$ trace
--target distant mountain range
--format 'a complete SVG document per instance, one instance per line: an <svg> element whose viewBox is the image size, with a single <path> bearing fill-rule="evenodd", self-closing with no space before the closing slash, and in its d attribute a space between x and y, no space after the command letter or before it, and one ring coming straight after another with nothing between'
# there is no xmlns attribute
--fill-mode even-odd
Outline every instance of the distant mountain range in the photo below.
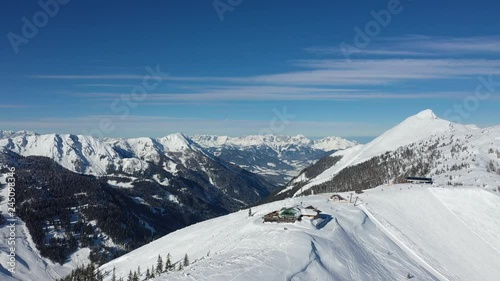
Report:
<svg viewBox="0 0 500 281"><path fill-rule="evenodd" d="M24 156L44 156L52 159L67 169L79 173L95 175L105 175L115 172L122 172L133 175L140 175L147 171L151 163L158 165L162 165L165 170L175 174L178 164L184 165L184 168L191 169L185 158L197 153L213 159L214 156L239 167L260 175L276 185L284 185L301 170L331 152L351 147L358 143L338 137L328 137L317 140L311 140L302 135L292 136L256 135L241 137L234 137L206 135L196 135L191 138L181 133L173 134L160 138L142 138L120 139L113 138L99 139L91 136L60 134L39 134L28 131L0 131L0 146Z"/></svg>
<svg viewBox="0 0 500 281"><path fill-rule="evenodd" d="M295 137L275 136L250 136L239 140L253 140L240 148L234 142L230 149L223 144L220 148L225 156L230 151L234 159L248 159L245 161L228 161L199 138L195 137L203 146L184 134L178 133L159 138L101 139L90 136L65 134L40 134L28 131L0 131L0 164L16 167L18 177L16 199L18 203L18 215L24 223L23 231L30 234L33 240L26 242L27 248L18 256L31 261L39 254L52 260L45 259L40 267L46 270L35 271L22 267L25 272L31 272L28 281L41 274L47 279L66 274L70 265L59 267L51 261L62 263L70 256L83 255L95 262L101 263L175 230L197 222L232 212L256 203L266 198L277 189L277 182L267 174L248 171L246 165L255 166L264 161L272 175L283 181L325 154L324 150L311 148L315 145L330 148L344 147L350 143L333 137L319 142L313 142L302 136ZM52 272L49 278L47 272Z"/></svg>
<svg viewBox="0 0 500 281"><path fill-rule="evenodd" d="M301 170L310 165L319 159L335 151L345 149L357 145L356 142L347 140L339 137L328 137L316 140L309 139L302 135L290 136L260 135L253 135L242 137L234 137L207 135L196 135L191 138L200 145L216 156L250 171L263 176L277 185L284 185Z"/></svg>

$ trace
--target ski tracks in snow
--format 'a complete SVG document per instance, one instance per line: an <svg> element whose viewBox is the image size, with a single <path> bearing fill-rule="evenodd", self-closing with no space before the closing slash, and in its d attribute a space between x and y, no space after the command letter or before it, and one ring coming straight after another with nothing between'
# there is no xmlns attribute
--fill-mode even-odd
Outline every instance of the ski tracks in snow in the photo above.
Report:
<svg viewBox="0 0 500 281"><path fill-rule="evenodd" d="M416 246L410 239L406 237L401 233L395 234L394 231L398 230L387 221L382 222L362 204L358 206L374 223L378 228L381 231L388 237L397 245L423 267L431 273L438 279L442 281L452 281L440 273L437 269L432 266L427 262L414 250ZM392 231L388 229L391 227Z"/></svg>

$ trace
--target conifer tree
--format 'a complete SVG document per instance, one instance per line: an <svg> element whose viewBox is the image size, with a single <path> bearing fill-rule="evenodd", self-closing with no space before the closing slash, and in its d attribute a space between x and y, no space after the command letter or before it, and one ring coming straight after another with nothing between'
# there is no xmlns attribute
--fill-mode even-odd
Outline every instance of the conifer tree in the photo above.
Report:
<svg viewBox="0 0 500 281"><path fill-rule="evenodd" d="M96 277L97 281L103 281L104 277L102 273L98 268L96 272Z"/></svg>
<svg viewBox="0 0 500 281"><path fill-rule="evenodd" d="M170 253L168 253L167 256L165 266L165 272L168 271L172 270L172 266Z"/></svg>
<svg viewBox="0 0 500 281"><path fill-rule="evenodd" d="M189 266L189 259L187 254L186 252L183 262L184 267Z"/></svg>
<svg viewBox="0 0 500 281"><path fill-rule="evenodd" d="M130 270L127 280L128 281L133 281L133 275L131 270Z"/></svg>
<svg viewBox="0 0 500 281"><path fill-rule="evenodd" d="M158 275L162 273L163 271L163 261L160 255L158 255L156 270L156 272Z"/></svg>

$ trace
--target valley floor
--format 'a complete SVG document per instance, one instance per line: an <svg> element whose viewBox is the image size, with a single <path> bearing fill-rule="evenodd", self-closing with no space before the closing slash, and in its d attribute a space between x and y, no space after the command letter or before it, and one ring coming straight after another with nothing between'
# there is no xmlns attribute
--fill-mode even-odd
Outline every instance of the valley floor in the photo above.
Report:
<svg viewBox="0 0 500 281"><path fill-rule="evenodd" d="M407 280L408 276L413 280L497 280L500 270L496 261L500 260L500 196L481 189L449 189L416 185L394 185L375 188L359 195L358 204L333 202L326 194L290 199L252 208L253 216L249 217L246 210L193 225L170 234L117 259L100 268L108 273L115 267L117 276L127 276L129 271L141 267L143 271L155 264L159 253L164 258L169 252L175 261L180 261L188 253L192 264L181 271L162 274L154 280L382 280ZM319 220L290 223L264 223L262 217L272 211L301 204L305 206L312 205L323 211Z"/></svg>

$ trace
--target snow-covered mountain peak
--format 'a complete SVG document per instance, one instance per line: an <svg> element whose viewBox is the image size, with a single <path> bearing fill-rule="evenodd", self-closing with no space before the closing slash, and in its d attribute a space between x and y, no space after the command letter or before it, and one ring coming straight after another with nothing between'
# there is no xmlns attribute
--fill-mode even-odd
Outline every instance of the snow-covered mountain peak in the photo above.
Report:
<svg viewBox="0 0 500 281"><path fill-rule="evenodd" d="M407 118L397 125L387 131L367 144L359 145L333 153L330 157L340 159L334 164L315 175L314 178L308 178L303 175L298 177L291 185L292 186L297 182L308 183L302 186L302 190L306 190L312 187L329 181L344 169L350 167L366 162L374 157L379 156L387 152L393 152L400 148L424 141L443 137L448 139L451 137L461 137L463 139L467 135L471 135L479 133L480 129L475 126L458 124L439 118L430 110L425 110Z"/></svg>
<svg viewBox="0 0 500 281"><path fill-rule="evenodd" d="M115 149L118 152L122 158L129 158L136 157L143 160L158 163L161 157L162 145L158 143L156 139L144 137L139 138L123 139L109 139L105 141Z"/></svg>
<svg viewBox="0 0 500 281"><path fill-rule="evenodd" d="M186 150L193 149L198 150L197 148L197 144L192 141L188 136L182 133L174 133L158 139L158 140L163 146L166 151L173 152L181 152Z"/></svg>
<svg viewBox="0 0 500 281"><path fill-rule="evenodd" d="M308 144L312 141L306 137L306 136L302 134L297 134L299 135L293 136L290 138L292 141L303 143L306 144Z"/></svg>
<svg viewBox="0 0 500 281"><path fill-rule="evenodd" d="M20 136L34 135L38 135L38 134L32 131L24 131L26 130L18 131L8 131L0 130L0 139L9 138Z"/></svg>
<svg viewBox="0 0 500 281"><path fill-rule="evenodd" d="M381 142L388 142L387 146L392 147L406 145L419 140L424 139L436 134L452 130L454 128L465 129L464 125L454 124L446 120L438 118L431 110L425 110L405 119L404 121L387 131L366 146L372 146Z"/></svg>
<svg viewBox="0 0 500 281"><path fill-rule="evenodd" d="M192 136L192 140L204 147L216 147L227 146L248 147L265 145L278 151L285 149L291 145L298 146L311 146L314 148L327 151L347 148L356 144L355 142L349 141L339 137L333 136L314 141L301 134L293 136L267 134L269 135L251 135L239 137L234 137L211 135L196 135Z"/></svg>
<svg viewBox="0 0 500 281"><path fill-rule="evenodd" d="M342 149L346 149L354 146L357 145L357 142L344 139L344 138L334 136L331 136L316 140L315 140L313 145L311 146L316 149L320 149L326 151L330 151Z"/></svg>
<svg viewBox="0 0 500 281"><path fill-rule="evenodd" d="M0 140L0 145L12 151L24 156L29 156L33 155L49 157L68 169L81 173L98 174L103 174L108 166L118 155L112 148L99 139L91 136L74 135L66 134L48 134L44 135L32 134L21 135L17 134Z"/></svg>
<svg viewBox="0 0 500 281"><path fill-rule="evenodd" d="M353 160L352 164L361 162L369 159L374 156L378 155L387 151L391 151L403 146L420 141L421 140L430 138L431 136L448 132L459 131L467 131L471 129L465 125L455 124L446 120L435 117L437 116L430 110L425 110L406 119L402 122L384 133L369 143L361 147L357 153L357 157L348 157ZM347 153L349 151L343 151Z"/></svg>
<svg viewBox="0 0 500 281"><path fill-rule="evenodd" d="M428 120L437 119L437 117L431 109L428 109L424 110L409 118L415 118L424 120Z"/></svg>
<svg viewBox="0 0 500 281"><path fill-rule="evenodd" d="M200 145L204 147L219 147L223 145L225 145L229 138L228 136L207 135L192 135L191 139L196 142Z"/></svg>

